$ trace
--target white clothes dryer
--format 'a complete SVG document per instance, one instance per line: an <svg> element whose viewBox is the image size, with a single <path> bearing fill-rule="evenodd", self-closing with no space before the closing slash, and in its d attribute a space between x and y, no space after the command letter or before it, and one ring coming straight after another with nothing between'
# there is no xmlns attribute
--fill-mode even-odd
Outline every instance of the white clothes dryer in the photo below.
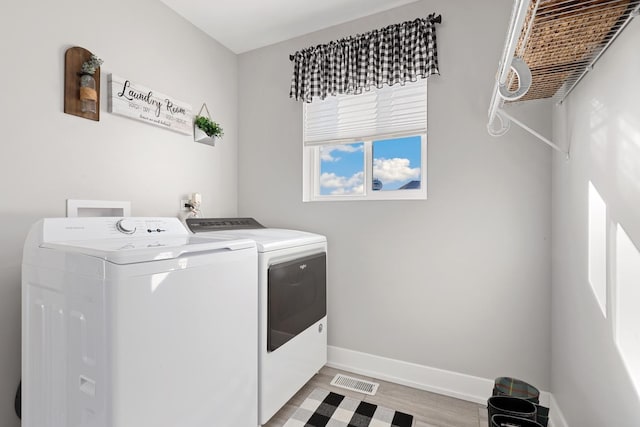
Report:
<svg viewBox="0 0 640 427"><path fill-rule="evenodd" d="M259 424L263 425L327 363L327 314L326 307L327 241L325 236L302 231L264 227L252 218L189 218L187 224L191 231L199 236L233 239L250 239L256 242L258 255L259 333L259 411Z"/></svg>
<svg viewBox="0 0 640 427"><path fill-rule="evenodd" d="M206 239L191 235L177 218L55 218L41 220L33 226L25 242L22 272L22 426L27 427L124 427L139 426L170 427L257 426L257 331L256 246L251 239Z"/></svg>

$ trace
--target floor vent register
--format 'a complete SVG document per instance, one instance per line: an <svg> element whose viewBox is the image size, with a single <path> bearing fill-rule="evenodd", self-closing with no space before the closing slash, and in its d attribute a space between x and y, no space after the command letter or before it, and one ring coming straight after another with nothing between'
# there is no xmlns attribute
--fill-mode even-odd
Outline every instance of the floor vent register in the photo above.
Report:
<svg viewBox="0 0 640 427"><path fill-rule="evenodd" d="M371 382L341 374L337 374L333 379L330 384L331 385L356 392L362 393L370 395L375 395L379 386L378 383Z"/></svg>

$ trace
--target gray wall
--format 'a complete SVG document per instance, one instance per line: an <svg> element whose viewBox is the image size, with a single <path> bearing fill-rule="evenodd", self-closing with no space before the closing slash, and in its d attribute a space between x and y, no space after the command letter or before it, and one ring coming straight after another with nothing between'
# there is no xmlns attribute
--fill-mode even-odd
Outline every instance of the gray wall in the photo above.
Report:
<svg viewBox="0 0 640 427"><path fill-rule="evenodd" d="M135 215L177 215L180 197L195 190L203 193L203 212L208 215L235 215L237 210L237 111L236 56L186 22L157 0L93 2L67 0L50 2L3 1L0 23L2 101L0 107L2 134L0 161L0 361L0 426L9 427L20 425L13 413L13 394L20 378L20 269L22 245L29 225L41 217L65 215L65 199L130 200ZM193 142L191 137L107 113L106 76L112 72L190 104L197 110L204 101L225 130L225 140L214 148ZM102 120L95 122L63 113L64 51L75 45L85 47L105 60L102 69Z"/></svg>
<svg viewBox="0 0 640 427"><path fill-rule="evenodd" d="M552 390L570 426L586 427L609 426L633 427L640 424L640 341L638 334L640 315L626 317L629 312L640 312L640 182L640 105L638 101L640 65L640 57L635 53L640 42L640 22L636 19L628 27L554 115L554 136L558 141L571 146L571 158L568 162L556 154L553 161L553 229ZM606 302L601 309L592 288L600 283L596 275L589 275L601 263L607 273L602 281L606 289ZM635 333L635 352L630 350L618 337L626 331ZM606 206L606 215L601 224L596 214L598 203ZM599 232L604 232L602 248L588 242L597 242ZM598 194L589 191L589 182ZM635 297L629 298L629 291L635 292Z"/></svg>
<svg viewBox="0 0 640 427"><path fill-rule="evenodd" d="M239 214L255 217L267 225L310 230L329 236L329 345L492 379L503 374L523 378L546 390L550 384L550 218L551 154L547 147L516 127L499 140L487 135L486 114L509 20L512 3L502 0L484 2L435 0L416 3L251 52L239 56ZM288 56L298 49L422 16L434 11L442 14L444 22L437 28L441 76L429 79L428 186L429 198L425 201L345 202L302 203L302 106L288 98L291 68ZM534 103L516 108L512 111L540 131L550 135L550 110L547 104Z"/></svg>

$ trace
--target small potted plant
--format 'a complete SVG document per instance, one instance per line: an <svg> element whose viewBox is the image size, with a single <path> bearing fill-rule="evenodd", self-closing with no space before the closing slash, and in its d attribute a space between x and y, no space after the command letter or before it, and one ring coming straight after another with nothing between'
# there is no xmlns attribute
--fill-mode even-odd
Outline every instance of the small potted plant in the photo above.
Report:
<svg viewBox="0 0 640 427"><path fill-rule="evenodd" d="M222 127L217 123L212 120L207 116L197 115L194 122L194 141L211 145L215 145L215 139L223 136L224 135Z"/></svg>

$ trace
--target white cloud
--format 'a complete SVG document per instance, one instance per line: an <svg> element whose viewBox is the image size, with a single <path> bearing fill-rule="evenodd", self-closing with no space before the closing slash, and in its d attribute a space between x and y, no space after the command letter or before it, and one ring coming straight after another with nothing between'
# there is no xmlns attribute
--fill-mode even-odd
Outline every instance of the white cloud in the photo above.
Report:
<svg viewBox="0 0 640 427"><path fill-rule="evenodd" d="M333 162L337 161L341 159L340 157L334 157L332 153L335 151L340 152L352 153L358 151L363 152L363 146L360 142L357 146L352 144L340 145L324 146L320 148L320 156L322 161Z"/></svg>
<svg viewBox="0 0 640 427"><path fill-rule="evenodd" d="M343 176L338 176L334 173L323 173L320 177L320 184L322 188L333 189L330 194L335 195L339 195L362 194L363 190L363 172L357 172L357 173L348 178Z"/></svg>
<svg viewBox="0 0 640 427"><path fill-rule="evenodd" d="M373 176L384 183L400 182L412 179L418 179L420 176L420 168L410 168L410 160L405 158L394 158L390 159L379 158L374 159L373 172Z"/></svg>

